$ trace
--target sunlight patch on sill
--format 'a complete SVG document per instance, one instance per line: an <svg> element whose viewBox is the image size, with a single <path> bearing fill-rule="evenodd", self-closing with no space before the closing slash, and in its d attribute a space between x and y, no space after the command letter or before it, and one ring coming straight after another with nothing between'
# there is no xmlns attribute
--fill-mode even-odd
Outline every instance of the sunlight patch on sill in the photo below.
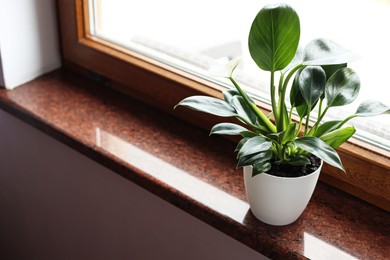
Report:
<svg viewBox="0 0 390 260"><path fill-rule="evenodd" d="M160 181L170 186L191 198L201 203L211 209L229 217L242 224L249 210L249 204L201 180L182 170L139 148L114 135L96 127L96 145L124 161L130 164Z"/></svg>
<svg viewBox="0 0 390 260"><path fill-rule="evenodd" d="M305 232L304 233L304 256L310 259L317 259L319 260L324 259L352 260L356 260L358 259L345 252L341 250L336 247L329 244L316 237Z"/></svg>

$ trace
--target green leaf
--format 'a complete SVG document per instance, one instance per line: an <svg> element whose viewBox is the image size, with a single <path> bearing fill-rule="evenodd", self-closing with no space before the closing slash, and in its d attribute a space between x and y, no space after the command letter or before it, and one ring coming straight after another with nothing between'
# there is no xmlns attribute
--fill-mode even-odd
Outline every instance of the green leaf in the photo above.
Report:
<svg viewBox="0 0 390 260"><path fill-rule="evenodd" d="M241 157L238 162L236 167L237 169L242 167L244 166L256 164L260 163L264 163L264 162L269 160L272 156L272 151L270 150L269 150L259 153Z"/></svg>
<svg viewBox="0 0 390 260"><path fill-rule="evenodd" d="M300 36L300 23L298 15L293 8L284 4L277 4L275 5L268 5L261 9L255 18L252 24L249 35L248 44L250 53L254 61L261 69L274 72L285 68L293 59L297 50Z"/></svg>
<svg viewBox="0 0 390 260"><path fill-rule="evenodd" d="M376 101L369 100L362 102L359 106L355 114L355 116L364 117L374 116L382 114L389 114L390 112L390 107L383 104L383 103Z"/></svg>
<svg viewBox="0 0 390 260"><path fill-rule="evenodd" d="M359 58L359 56L348 50L336 43L330 40L326 39L315 39L306 46L304 50L304 58L303 65L330 65L347 63L355 60Z"/></svg>
<svg viewBox="0 0 390 260"><path fill-rule="evenodd" d="M326 76L326 79L329 79L337 70L347 67L347 63L342 63L344 64L325 65L321 66L325 72Z"/></svg>
<svg viewBox="0 0 390 260"><path fill-rule="evenodd" d="M309 107L313 108L316 103L319 99L323 93L325 88L326 78L325 71L319 66L308 66L301 71L299 76L298 83L300 91L306 102Z"/></svg>
<svg viewBox="0 0 390 260"><path fill-rule="evenodd" d="M349 126L342 128L332 131L321 136L320 139L329 145L334 148L338 147L349 139L356 131L354 127L352 126Z"/></svg>
<svg viewBox="0 0 390 260"><path fill-rule="evenodd" d="M235 109L238 115L246 120L250 122L254 125L257 125L257 117L256 115L246 102L242 96L240 96L236 95L235 97L234 95L231 101L231 104Z"/></svg>
<svg viewBox="0 0 390 260"><path fill-rule="evenodd" d="M296 72L293 83L292 84L290 92L290 103L292 107L296 107L304 103L305 103L305 101L300 91L299 84L299 78L300 74L303 69L303 67Z"/></svg>
<svg viewBox="0 0 390 260"><path fill-rule="evenodd" d="M261 136L257 136L252 138L251 138L243 145L238 154L238 158L252 154L262 152L267 150L271 148L272 142Z"/></svg>
<svg viewBox="0 0 390 260"><path fill-rule="evenodd" d="M293 124L288 125L287 129L282 133L281 138L281 142L279 142L283 144L290 141L293 141L295 137L296 131L296 123L291 123Z"/></svg>
<svg viewBox="0 0 390 260"><path fill-rule="evenodd" d="M239 95L239 92L235 89L227 89L222 91L224 98L225 101L231 105L231 101L233 97L233 96L238 95Z"/></svg>
<svg viewBox="0 0 390 260"><path fill-rule="evenodd" d="M243 131L247 131L247 129L239 125L231 123L219 123L212 128L210 132L210 135L214 134L227 135L241 135L239 134Z"/></svg>
<svg viewBox="0 0 390 260"><path fill-rule="evenodd" d="M237 145L234 151L235 152L239 151L242 147L250 138L251 137L245 137L241 139Z"/></svg>
<svg viewBox="0 0 390 260"><path fill-rule="evenodd" d="M224 96L224 100L230 104L231 106L232 98L235 96L241 96L241 95L237 89L226 89L228 90L223 90L222 92ZM248 99L253 103L255 103L253 99L249 96L248 95Z"/></svg>
<svg viewBox="0 0 390 260"><path fill-rule="evenodd" d="M294 166L301 166L306 165L311 163L309 159L305 156L301 155L296 156L292 157L287 160L287 163Z"/></svg>
<svg viewBox="0 0 390 260"><path fill-rule="evenodd" d="M313 154L329 164L342 170L345 171L341 161L336 151L330 146L320 139L316 137L304 136L294 141L293 144L298 147L305 151L310 153Z"/></svg>
<svg viewBox="0 0 390 260"><path fill-rule="evenodd" d="M247 130L245 131L240 132L240 135L243 137L251 137L260 136L254 132Z"/></svg>
<svg viewBox="0 0 390 260"><path fill-rule="evenodd" d="M279 143L280 139L280 136L284 133L282 132L277 132L279 133L274 133L266 135L267 138L276 142Z"/></svg>
<svg viewBox="0 0 390 260"><path fill-rule="evenodd" d="M348 68L343 68L334 73L328 81L327 81L325 89L325 96L328 103L328 107L341 106L346 105L354 101L359 94L360 86L360 80L358 76L352 69Z"/></svg>
<svg viewBox="0 0 390 260"><path fill-rule="evenodd" d="M301 104L301 105L296 107L297 112L300 117L301 118L305 117L305 115L306 117L309 111L308 109L309 109L308 105L305 103ZM315 107L314 105L313 107Z"/></svg>
<svg viewBox="0 0 390 260"><path fill-rule="evenodd" d="M319 126L317 130L314 134L314 136L319 137L323 136L322 135L327 133L335 129L339 126L342 121L340 120L332 120L334 121L329 121L324 123Z"/></svg>
<svg viewBox="0 0 390 260"><path fill-rule="evenodd" d="M272 166L270 162L266 162L264 163L258 163L253 165L252 177L253 177L259 174L264 173L271 169L271 165Z"/></svg>
<svg viewBox="0 0 390 260"><path fill-rule="evenodd" d="M294 107L295 107L300 118L304 118L307 115L308 111L308 105L305 100L301 92L299 85L299 81L300 73L301 73L303 69L301 69L296 73L290 92L290 102L293 108ZM312 110L315 107L316 103L312 106Z"/></svg>
<svg viewBox="0 0 390 260"><path fill-rule="evenodd" d="M192 96L187 98L186 98L179 103L173 108L175 108L178 106L183 106L193 110L199 111L203 112L222 117L229 117L236 116L236 112L234 108L226 102L222 100L216 98L205 96Z"/></svg>

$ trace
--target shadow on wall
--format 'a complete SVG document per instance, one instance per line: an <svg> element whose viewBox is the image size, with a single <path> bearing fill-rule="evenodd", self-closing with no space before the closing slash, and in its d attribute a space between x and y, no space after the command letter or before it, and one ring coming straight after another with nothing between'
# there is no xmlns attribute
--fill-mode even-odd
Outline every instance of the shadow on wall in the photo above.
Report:
<svg viewBox="0 0 390 260"><path fill-rule="evenodd" d="M152 194L48 136L15 118L0 109L0 252L2 259L128 259L249 259L265 259L258 253Z"/></svg>

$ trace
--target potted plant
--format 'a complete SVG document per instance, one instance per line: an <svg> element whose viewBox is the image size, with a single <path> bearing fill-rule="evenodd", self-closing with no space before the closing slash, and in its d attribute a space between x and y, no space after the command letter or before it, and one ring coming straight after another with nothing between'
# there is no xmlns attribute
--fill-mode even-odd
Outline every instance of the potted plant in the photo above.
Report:
<svg viewBox="0 0 390 260"><path fill-rule="evenodd" d="M181 106L222 117L236 117L241 124L227 123L219 123L212 128L210 134L237 135L241 137L236 149L238 162L237 168L244 167L244 182L251 209L254 215L263 222L274 225L284 225L294 222L304 210L314 190L323 161L344 171L342 163L335 149L350 138L356 132L354 127L345 125L351 118L372 116L390 112L390 108L376 101L366 101L361 104L355 113L342 120L323 122L324 117L329 109L349 104L356 99L360 88L359 76L346 64L358 57L334 42L326 39L314 39L302 51L298 48L300 36L300 23L299 16L293 8L285 4L267 5L260 10L254 20L249 33L248 45L251 56L260 69L270 72L270 94L273 121L259 109L251 98L234 79L232 75L239 62L238 58L233 60L226 65L225 77L229 79L235 88L223 90L224 100L205 96L194 96L184 99L174 107ZM295 123L292 118L294 110L300 118ZM311 123L313 116L316 112L316 121ZM317 106L317 112L312 111ZM275 76L279 76L277 81Z"/></svg>

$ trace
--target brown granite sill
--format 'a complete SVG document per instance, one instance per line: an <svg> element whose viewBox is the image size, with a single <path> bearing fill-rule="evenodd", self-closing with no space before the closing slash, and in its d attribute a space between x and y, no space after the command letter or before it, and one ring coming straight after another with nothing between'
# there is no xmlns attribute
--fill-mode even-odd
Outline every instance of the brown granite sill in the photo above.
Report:
<svg viewBox="0 0 390 260"><path fill-rule="evenodd" d="M253 217L246 201L241 172L235 170L234 145L218 137L208 137L207 132L193 127L169 115L162 113L139 102L113 92L71 73L59 70L10 91L0 89L0 108L10 113L142 187L197 218L263 254L274 259L303 259L307 257L324 256L330 252L335 256L347 256L365 259L386 259L390 254L390 214L323 183L318 184L312 199L303 215L293 224L283 227L274 227L261 223Z"/></svg>

